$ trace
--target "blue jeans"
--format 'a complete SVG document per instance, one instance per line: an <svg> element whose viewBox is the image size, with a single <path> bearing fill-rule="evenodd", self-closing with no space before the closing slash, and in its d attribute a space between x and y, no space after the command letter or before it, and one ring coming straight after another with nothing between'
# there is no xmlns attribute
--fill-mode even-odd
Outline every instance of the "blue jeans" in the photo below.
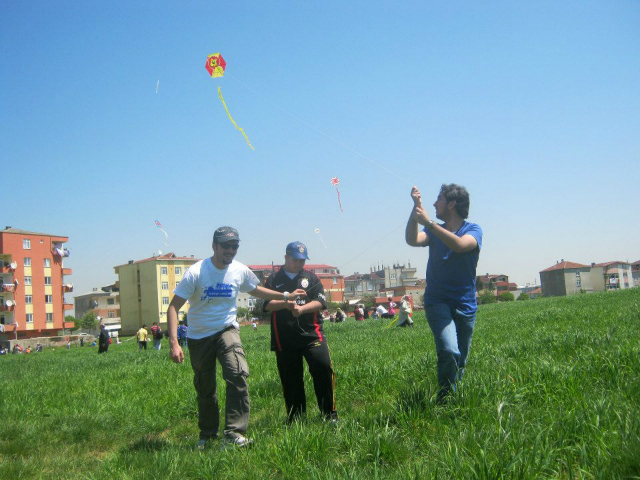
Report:
<svg viewBox="0 0 640 480"><path fill-rule="evenodd" d="M437 398L442 399L451 391L455 391L457 382L461 381L463 376L467 358L471 344L472 336L475 324L475 313L468 315L445 303L425 306L427 319L434 336L437 358L437 373L440 390Z"/></svg>

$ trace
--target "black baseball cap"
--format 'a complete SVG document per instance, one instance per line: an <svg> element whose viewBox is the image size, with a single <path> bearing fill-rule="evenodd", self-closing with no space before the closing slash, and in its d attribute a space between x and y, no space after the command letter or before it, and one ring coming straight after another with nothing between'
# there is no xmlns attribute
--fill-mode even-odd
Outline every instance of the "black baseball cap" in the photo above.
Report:
<svg viewBox="0 0 640 480"><path fill-rule="evenodd" d="M213 242L218 244L230 241L240 241L238 232L235 228L228 226L224 226L217 229L214 233Z"/></svg>

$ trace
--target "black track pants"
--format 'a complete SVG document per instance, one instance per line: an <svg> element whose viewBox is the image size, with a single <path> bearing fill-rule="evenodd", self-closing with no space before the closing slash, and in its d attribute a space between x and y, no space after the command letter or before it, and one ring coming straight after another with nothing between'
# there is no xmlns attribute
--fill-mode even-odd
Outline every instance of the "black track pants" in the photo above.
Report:
<svg viewBox="0 0 640 480"><path fill-rule="evenodd" d="M306 411L306 400L303 375L303 358L306 359L313 382L318 405L321 412L326 418L336 418L336 410L334 393L335 387L335 377L326 340L315 342L311 345L302 349L282 351L276 351L277 365L283 389L286 407L290 421Z"/></svg>

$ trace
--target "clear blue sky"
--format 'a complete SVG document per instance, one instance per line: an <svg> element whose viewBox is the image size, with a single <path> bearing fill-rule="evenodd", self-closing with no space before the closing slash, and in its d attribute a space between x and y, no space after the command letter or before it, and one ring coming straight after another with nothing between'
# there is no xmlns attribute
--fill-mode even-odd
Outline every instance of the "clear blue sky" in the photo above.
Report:
<svg viewBox="0 0 640 480"><path fill-rule="evenodd" d="M113 266L160 251L202 257L209 255L212 230L224 224L238 227L243 242L237 259L247 264L281 261L286 243L296 239L308 244L311 262L336 264L346 274L368 271L371 264L411 261L423 277L429 252L404 245L403 231L411 206L409 183L418 185L430 206L442 183L463 183L472 194L470 219L485 229L478 273L505 273L518 283L533 282L539 272L562 258L580 263L640 259L637 180L640 166L640 1L424 2L366 1L294 2L42 1L0 2L0 158L3 196L0 225L69 236L72 255L64 264L73 268L77 294L114 281ZM207 54L221 52L227 61L227 75L221 79L208 78L204 65ZM220 84L230 111L256 148L252 151L228 119L216 92ZM338 175L344 213L340 212L330 178ZM157 218L169 233L169 248L153 223ZM319 227L328 249L323 247L314 229Z"/></svg>

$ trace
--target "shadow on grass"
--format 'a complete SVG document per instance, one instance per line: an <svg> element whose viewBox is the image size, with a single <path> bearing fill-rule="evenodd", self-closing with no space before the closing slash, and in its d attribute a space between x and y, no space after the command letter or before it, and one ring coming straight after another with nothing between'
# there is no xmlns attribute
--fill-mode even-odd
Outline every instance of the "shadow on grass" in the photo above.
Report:
<svg viewBox="0 0 640 480"><path fill-rule="evenodd" d="M127 446L123 449L124 451L143 452L149 452L165 450L170 448L170 443L166 440L162 438L158 438L151 435L148 435L143 437L135 442Z"/></svg>

